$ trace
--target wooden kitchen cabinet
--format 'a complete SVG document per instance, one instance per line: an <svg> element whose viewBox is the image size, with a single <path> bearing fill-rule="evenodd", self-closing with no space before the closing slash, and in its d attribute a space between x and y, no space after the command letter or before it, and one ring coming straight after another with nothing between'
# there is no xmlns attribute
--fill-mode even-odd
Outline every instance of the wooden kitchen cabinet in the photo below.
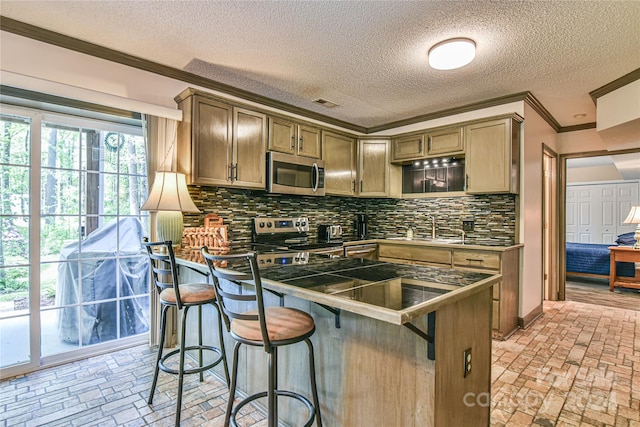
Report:
<svg viewBox="0 0 640 427"><path fill-rule="evenodd" d="M382 261L416 264L451 267L452 253L452 249L447 247L426 246L412 245L409 243L405 244L396 242L388 243L381 241L378 244L378 259Z"/></svg>
<svg viewBox="0 0 640 427"><path fill-rule="evenodd" d="M233 169L233 178L232 185L236 187L266 189L266 130L267 118L264 114L245 109L234 107L234 128L232 149Z"/></svg>
<svg viewBox="0 0 640 427"><path fill-rule="evenodd" d="M211 97L201 95L192 89L188 89L176 97L176 101L183 112L183 121L179 122L177 132L177 171L186 174L188 184L266 189L266 115L232 105Z"/></svg>
<svg viewBox="0 0 640 427"><path fill-rule="evenodd" d="M322 131L322 158L325 163L325 190L327 195L335 195L352 196L356 195L356 142L355 138L329 131Z"/></svg>
<svg viewBox="0 0 640 427"><path fill-rule="evenodd" d="M427 138L427 156L430 157L460 154L464 154L464 129L461 125L456 127L440 129L429 132Z"/></svg>
<svg viewBox="0 0 640 427"><path fill-rule="evenodd" d="M402 163L411 160L417 160L432 157L439 157L460 154L464 154L464 128L461 126L453 126L455 127L440 128L424 131L424 133L404 135L392 139L391 162Z"/></svg>
<svg viewBox="0 0 640 427"><path fill-rule="evenodd" d="M283 118L270 116L268 120L269 128L268 146L269 150L298 155L313 158L320 158L320 141L321 133L320 128L310 125L297 123L294 121Z"/></svg>
<svg viewBox="0 0 640 427"><path fill-rule="evenodd" d="M466 184L466 192L470 194L509 193L517 194L519 190L519 169L520 125L521 119L517 116L475 123L465 126L466 156L465 162Z"/></svg>
<svg viewBox="0 0 640 427"><path fill-rule="evenodd" d="M513 333L518 327L519 281L520 251L521 245L504 248L497 248L466 245L452 245L440 246L432 244L428 245L422 244L418 241L407 241L379 240L378 245L379 260L398 263L419 264L473 271L482 273L502 275L502 280L494 285L492 294L493 326L492 336L497 339L505 339Z"/></svg>
<svg viewBox="0 0 640 427"><path fill-rule="evenodd" d="M391 140L391 162L399 162L423 158L425 157L425 134L415 134L413 135L400 136Z"/></svg>
<svg viewBox="0 0 640 427"><path fill-rule="evenodd" d="M390 187L389 141L384 139L365 139L358 141L358 166L357 170L358 182L358 195L362 197L389 197Z"/></svg>

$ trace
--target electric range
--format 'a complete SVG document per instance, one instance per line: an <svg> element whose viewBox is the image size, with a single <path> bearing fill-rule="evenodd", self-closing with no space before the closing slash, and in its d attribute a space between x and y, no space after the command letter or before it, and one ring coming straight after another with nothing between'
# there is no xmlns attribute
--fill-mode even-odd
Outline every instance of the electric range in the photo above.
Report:
<svg viewBox="0 0 640 427"><path fill-rule="evenodd" d="M310 226L308 217L298 216L294 217L257 217L253 219L252 244L257 252L262 255L268 255L269 252L285 252L302 254L309 253L324 254L332 256L343 256L343 252L342 241L326 242L318 242L309 239L309 234ZM298 260L306 257L303 255L299 255ZM289 258L296 258L296 255L290 255Z"/></svg>

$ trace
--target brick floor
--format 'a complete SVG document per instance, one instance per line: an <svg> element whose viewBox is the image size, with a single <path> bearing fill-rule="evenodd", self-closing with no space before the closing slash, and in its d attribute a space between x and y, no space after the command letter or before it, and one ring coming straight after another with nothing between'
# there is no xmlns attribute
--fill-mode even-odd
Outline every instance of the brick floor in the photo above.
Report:
<svg viewBox="0 0 640 427"><path fill-rule="evenodd" d="M542 426L591 426L640 427L640 312L568 301L564 302L545 302L545 314L528 329L516 332L508 341L493 341L491 427ZM174 424L176 382L173 376L161 373L153 405L147 405L146 400L152 377L155 352L144 345L10 379L0 383L0 426L168 426ZM187 376L183 397L182 426L222 426L227 397L227 387L211 375L206 375L204 383L199 383L196 376ZM263 427L267 425L262 414L249 405L238 420L242 427Z"/></svg>
<svg viewBox="0 0 640 427"><path fill-rule="evenodd" d="M518 331L507 341L493 343L491 426L609 426L640 427L640 311L628 310L568 301L564 302L545 302L544 316L527 329Z"/></svg>

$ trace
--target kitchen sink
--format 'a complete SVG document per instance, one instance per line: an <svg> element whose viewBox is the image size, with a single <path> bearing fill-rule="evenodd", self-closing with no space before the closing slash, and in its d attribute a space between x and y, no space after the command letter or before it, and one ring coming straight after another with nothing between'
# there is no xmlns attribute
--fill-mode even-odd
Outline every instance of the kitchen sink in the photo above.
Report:
<svg viewBox="0 0 640 427"><path fill-rule="evenodd" d="M387 239L390 240L408 241L425 242L433 243L450 244L462 244L465 242L461 239L451 238L418 238L410 239L406 237L392 237Z"/></svg>

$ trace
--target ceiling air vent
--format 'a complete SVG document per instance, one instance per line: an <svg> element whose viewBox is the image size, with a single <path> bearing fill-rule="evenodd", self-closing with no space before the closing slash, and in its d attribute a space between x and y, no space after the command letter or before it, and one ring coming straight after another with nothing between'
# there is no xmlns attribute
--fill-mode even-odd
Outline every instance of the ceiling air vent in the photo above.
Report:
<svg viewBox="0 0 640 427"><path fill-rule="evenodd" d="M313 102L328 108L332 108L337 106L339 105L335 103L325 99L320 98L313 101Z"/></svg>

